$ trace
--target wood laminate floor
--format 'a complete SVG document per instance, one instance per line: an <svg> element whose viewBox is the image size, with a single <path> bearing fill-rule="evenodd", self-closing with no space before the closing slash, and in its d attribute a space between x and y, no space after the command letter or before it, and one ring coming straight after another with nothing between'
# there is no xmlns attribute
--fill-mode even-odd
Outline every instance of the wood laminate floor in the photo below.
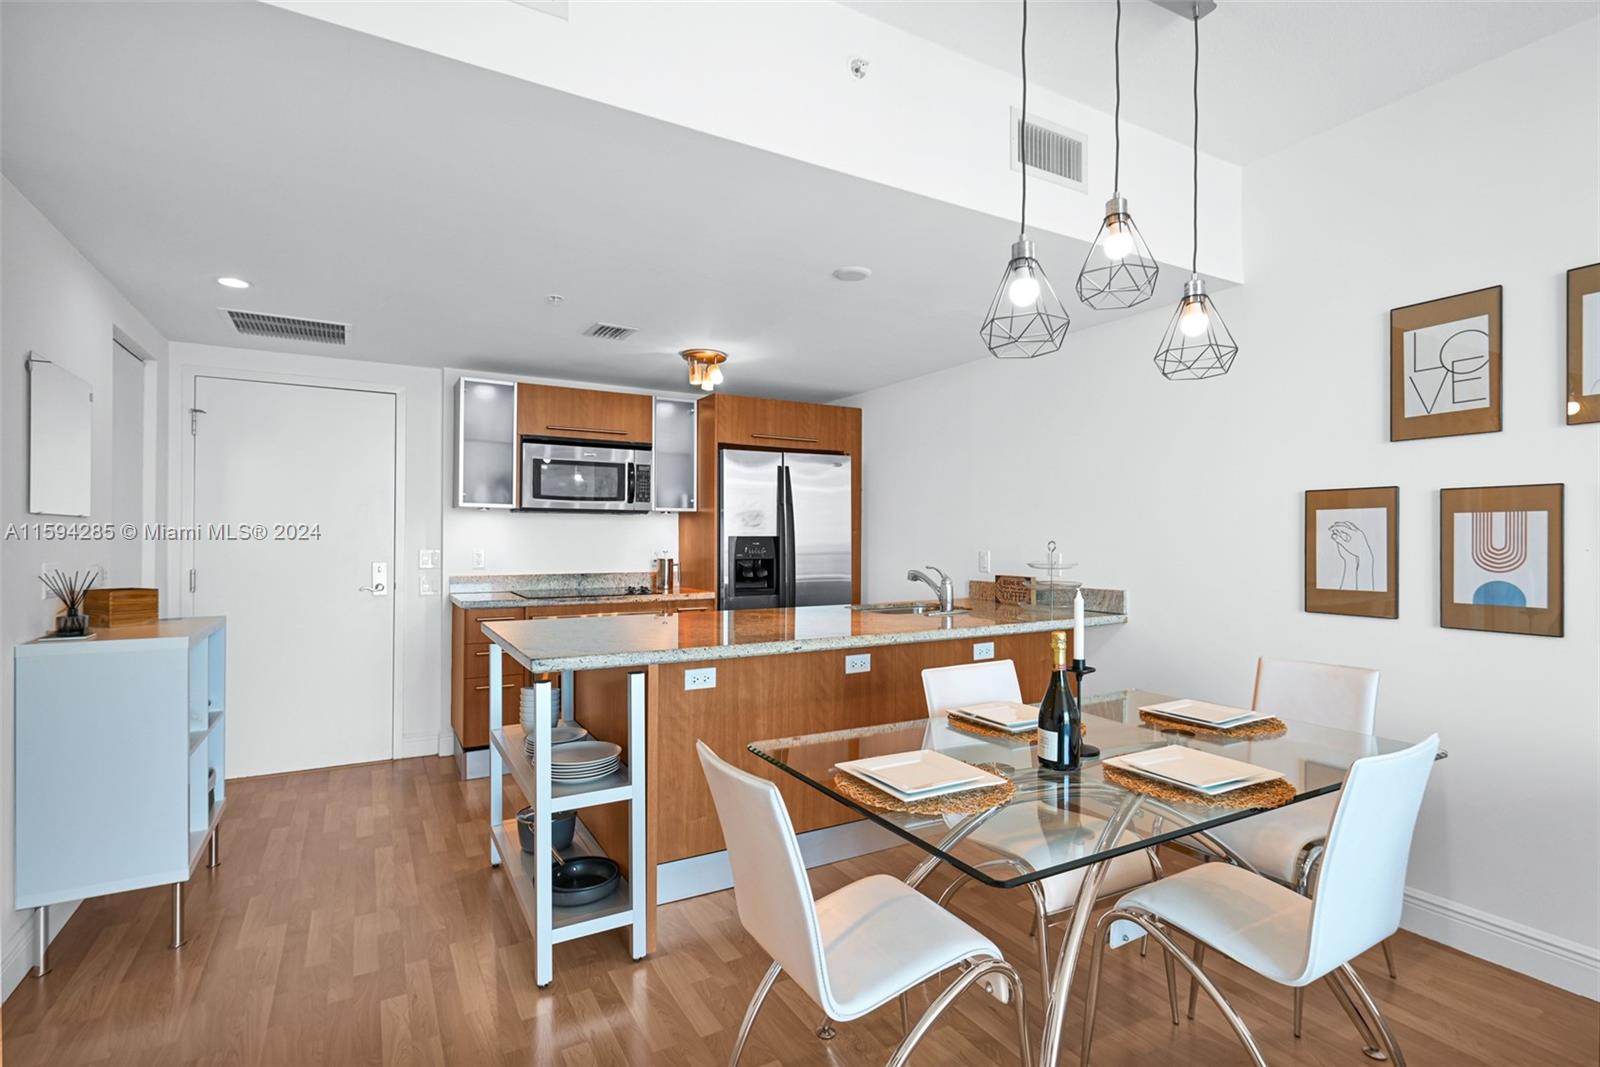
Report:
<svg viewBox="0 0 1600 1067"><path fill-rule="evenodd" d="M731 894L722 893L662 908L659 952L642 964L629 961L620 932L556 947L556 983L542 992L533 983L529 937L502 877L486 866L486 783L461 783L450 760L424 759L231 782L221 868L201 871L189 894L190 942L178 952L167 949L169 893L159 889L86 902L53 946L54 971L42 981L28 977L4 1006L4 1058L9 1067L418 1064L680 1065L722 1065L749 995L769 962L738 925ZM1396 942L1400 980L1390 981L1376 952L1358 964L1413 1065L1595 1065L1600 1052L1600 1006L1407 934ZM1095 1061L1104 1067L1247 1063L1217 1011L1202 999L1198 1019L1174 1028L1167 1017L1161 961L1130 948L1108 954ZM1288 995L1224 960L1210 968L1276 1065L1366 1065L1345 1016L1321 986L1308 992L1305 1038L1290 1036ZM828 1044L811 1035L819 1014L793 984L781 979L756 1027L744 1064L882 1064L900 1034L894 1007L847 1026ZM912 1061L919 1065L1015 1064L1010 1010L981 994L968 996L936 1027ZM958 899L958 907L990 932L1027 978L1035 1028L1041 1015L1025 894L974 890ZM818 894L871 872L905 873L915 857L904 847L812 872ZM1077 1063L1082 981L1069 1022L1066 1063Z"/></svg>

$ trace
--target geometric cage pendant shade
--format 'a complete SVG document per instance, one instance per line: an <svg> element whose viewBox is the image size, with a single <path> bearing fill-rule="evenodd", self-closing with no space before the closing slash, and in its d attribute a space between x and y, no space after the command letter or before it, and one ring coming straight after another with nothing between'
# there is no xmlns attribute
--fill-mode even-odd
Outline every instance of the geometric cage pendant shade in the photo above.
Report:
<svg viewBox="0 0 1600 1067"><path fill-rule="evenodd" d="M1152 296L1158 280L1159 266L1128 210L1127 201L1117 193L1106 205L1105 218L1085 259L1077 279L1076 290L1080 300L1096 310L1125 309L1142 303Z"/></svg>
<svg viewBox="0 0 1600 1067"><path fill-rule="evenodd" d="M1162 375L1170 380L1202 380L1227 374L1238 352L1238 348L1215 306L1205 292L1202 279L1196 275L1186 283L1183 297L1173 315L1153 360Z"/></svg>
<svg viewBox="0 0 1600 1067"><path fill-rule="evenodd" d="M980 330L980 336L993 357L1005 359L1030 359L1059 351L1070 326L1070 318L1034 254L1033 241L1020 237L1012 246L1011 256Z"/></svg>

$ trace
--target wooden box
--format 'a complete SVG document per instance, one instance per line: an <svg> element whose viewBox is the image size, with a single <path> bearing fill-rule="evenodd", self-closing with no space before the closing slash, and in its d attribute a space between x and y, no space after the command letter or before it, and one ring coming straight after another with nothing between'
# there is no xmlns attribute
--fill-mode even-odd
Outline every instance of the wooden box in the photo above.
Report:
<svg viewBox="0 0 1600 1067"><path fill-rule="evenodd" d="M159 591L154 588L125 587L121 588L93 588L86 594L84 608L93 629L99 629L153 623L159 619Z"/></svg>

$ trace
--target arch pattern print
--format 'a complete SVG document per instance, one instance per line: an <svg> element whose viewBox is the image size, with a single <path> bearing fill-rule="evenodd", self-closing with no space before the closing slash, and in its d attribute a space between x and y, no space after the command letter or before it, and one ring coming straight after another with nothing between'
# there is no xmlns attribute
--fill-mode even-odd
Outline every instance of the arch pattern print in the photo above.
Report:
<svg viewBox="0 0 1600 1067"><path fill-rule="evenodd" d="M1559 637L1563 629L1562 484L1441 490L1441 588L1440 621L1443 626Z"/></svg>

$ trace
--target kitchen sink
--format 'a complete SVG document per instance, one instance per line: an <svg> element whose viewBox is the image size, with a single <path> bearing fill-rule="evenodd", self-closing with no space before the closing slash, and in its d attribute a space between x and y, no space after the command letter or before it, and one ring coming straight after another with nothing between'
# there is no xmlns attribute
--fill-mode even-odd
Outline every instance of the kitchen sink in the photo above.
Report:
<svg viewBox="0 0 1600 1067"><path fill-rule="evenodd" d="M925 615L931 617L946 617L969 613L971 609L958 607L946 612L938 610L936 605L928 603L894 603L890 604L858 605L853 610L870 613L903 615L912 614Z"/></svg>

